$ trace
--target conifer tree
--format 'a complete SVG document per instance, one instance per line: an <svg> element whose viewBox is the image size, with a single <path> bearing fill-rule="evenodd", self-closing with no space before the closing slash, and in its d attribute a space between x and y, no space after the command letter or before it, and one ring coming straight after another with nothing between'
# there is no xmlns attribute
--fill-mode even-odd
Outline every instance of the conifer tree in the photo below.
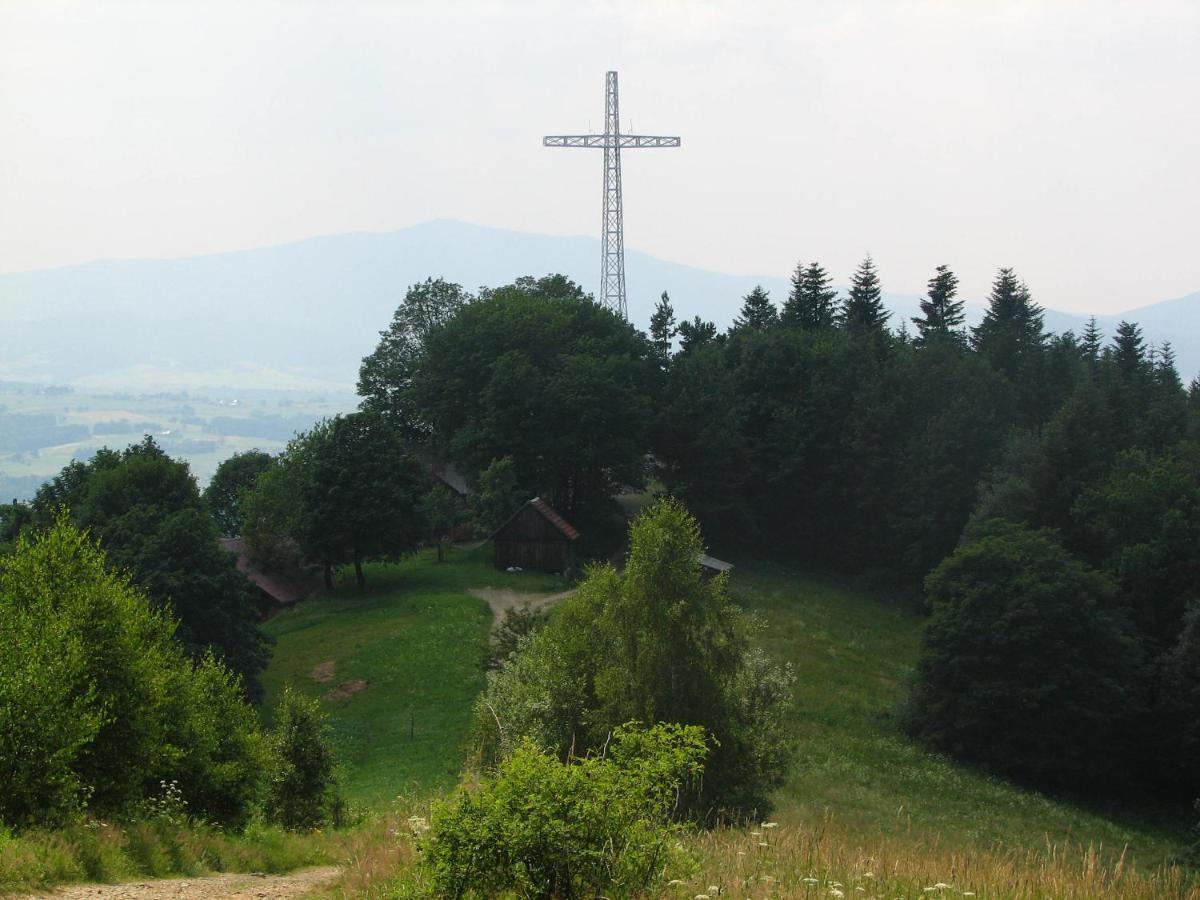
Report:
<svg viewBox="0 0 1200 900"><path fill-rule="evenodd" d="M663 291L650 320L650 331L651 345L655 356L661 365L665 365L670 357L673 338L679 333L675 318L674 310L667 292Z"/></svg>
<svg viewBox="0 0 1200 900"><path fill-rule="evenodd" d="M1141 328L1135 323L1120 321L1109 352L1119 372L1126 377L1143 374L1150 368Z"/></svg>
<svg viewBox="0 0 1200 900"><path fill-rule="evenodd" d="M800 325L807 330L819 330L832 327L835 321L837 310L836 305L837 291L830 286L831 278L821 265L815 262L809 265L804 272L802 284L802 298L800 308Z"/></svg>
<svg viewBox="0 0 1200 900"><path fill-rule="evenodd" d="M678 329L678 334L680 338L680 353L687 353L716 339L717 335L717 330L714 323L702 319L697 315L691 320L685 320L680 323Z"/></svg>
<svg viewBox="0 0 1200 900"><path fill-rule="evenodd" d="M1176 356L1170 341L1165 341L1155 355L1154 362L1154 374L1159 386L1169 393L1176 394L1183 392L1183 384L1178 372L1176 361Z"/></svg>
<svg viewBox="0 0 1200 900"><path fill-rule="evenodd" d="M848 296L844 304L841 319L842 324L847 330L858 333L881 331L885 328L889 314L883 305L879 277L873 260L869 254L860 264L852 278Z"/></svg>
<svg viewBox="0 0 1200 900"><path fill-rule="evenodd" d="M928 299L920 301L922 316L911 319L918 329L916 344L921 347L934 340L945 338L961 339L961 327L965 318L962 300L956 300L958 279L946 265L940 265L928 283Z"/></svg>
<svg viewBox="0 0 1200 900"><path fill-rule="evenodd" d="M1034 302L1026 285L1019 280L1011 268L1001 268L996 276L989 299L989 305L982 322L972 333L972 345L975 350L990 360L995 368L1010 375L1014 375L1023 359L1044 346L1043 313L1040 307Z"/></svg>
<svg viewBox="0 0 1200 900"><path fill-rule="evenodd" d="M1103 333L1099 327L1094 314L1089 320L1081 339L1080 346L1084 359L1094 366L1099 360L1103 343Z"/></svg>
<svg viewBox="0 0 1200 900"><path fill-rule="evenodd" d="M783 304L780 316L781 323L790 326L800 326L803 317L801 312L804 302L804 266L802 262L798 262L790 279L791 289L788 297Z"/></svg>
<svg viewBox="0 0 1200 900"><path fill-rule="evenodd" d="M758 330L765 330L778 322L778 313L770 298L769 293L760 286L756 286L745 298L739 316L734 320L733 330L751 329Z"/></svg>

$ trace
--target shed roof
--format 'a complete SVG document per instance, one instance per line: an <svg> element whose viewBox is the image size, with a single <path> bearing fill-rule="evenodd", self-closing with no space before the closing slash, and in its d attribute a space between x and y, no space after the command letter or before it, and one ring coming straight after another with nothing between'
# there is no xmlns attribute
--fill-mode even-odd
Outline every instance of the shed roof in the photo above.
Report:
<svg viewBox="0 0 1200 900"><path fill-rule="evenodd" d="M567 540L572 541L580 537L579 532L565 520L552 508L536 496L524 504L499 526L493 534L492 538L501 531L527 507L533 508L562 534Z"/></svg>
<svg viewBox="0 0 1200 900"><path fill-rule="evenodd" d="M733 568L733 564L707 555L701 554L698 558L698 562L702 567L718 573L728 572Z"/></svg>
<svg viewBox="0 0 1200 900"><path fill-rule="evenodd" d="M321 589L322 585L321 578L313 572L300 569L284 572L266 572L257 567L248 556L244 538L221 538L220 542L223 548L237 555L236 566L249 580L280 605L291 605Z"/></svg>

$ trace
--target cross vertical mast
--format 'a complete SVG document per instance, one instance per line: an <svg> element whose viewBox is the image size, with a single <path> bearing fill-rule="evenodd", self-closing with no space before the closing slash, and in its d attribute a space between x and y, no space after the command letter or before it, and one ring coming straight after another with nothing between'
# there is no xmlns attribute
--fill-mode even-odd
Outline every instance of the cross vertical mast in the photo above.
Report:
<svg viewBox="0 0 1200 900"><path fill-rule="evenodd" d="M606 101L604 159L600 302L627 318L623 244L623 219L621 181L618 80L616 70L606 73Z"/></svg>
<svg viewBox="0 0 1200 900"><path fill-rule="evenodd" d="M567 135L551 135L543 138L543 145L557 147L600 147L604 152L603 193L602 203L600 303L627 319L627 310L623 242L622 186L620 152L624 148L680 147L680 137L641 135L624 135L620 133L617 71L608 71L606 75L605 129L603 134Z"/></svg>

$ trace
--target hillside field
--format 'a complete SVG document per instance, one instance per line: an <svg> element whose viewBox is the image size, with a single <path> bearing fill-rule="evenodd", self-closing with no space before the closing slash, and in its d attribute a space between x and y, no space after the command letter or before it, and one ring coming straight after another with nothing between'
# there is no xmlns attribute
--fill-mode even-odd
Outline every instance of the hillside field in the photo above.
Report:
<svg viewBox="0 0 1200 900"><path fill-rule="evenodd" d="M885 598L850 586L847 582L758 562L739 565L731 582L732 596L764 621L760 639L772 653L793 663L799 677L794 715L800 746L794 770L778 797L776 816L783 827L812 827L823 823L857 839L909 842L949 851L1040 850L1049 845L1095 845L1102 854L1156 867L1177 847L1183 824L1166 817L1123 815L1089 810L1002 782L928 753L904 737L895 719L919 646L922 617ZM440 566L428 552L394 566L370 566L365 596L349 585L276 616L266 626L278 643L265 679L268 711L285 682L322 701L331 717L351 802L384 810L396 796L421 797L444 791L456 784L464 757L470 705L485 681L480 659L492 617L484 602L465 592L472 587L505 587L527 592L560 590L559 579L536 574L499 572L491 566L488 546L456 551ZM339 684L366 681L363 690L344 697ZM318 668L332 662L332 676Z"/></svg>

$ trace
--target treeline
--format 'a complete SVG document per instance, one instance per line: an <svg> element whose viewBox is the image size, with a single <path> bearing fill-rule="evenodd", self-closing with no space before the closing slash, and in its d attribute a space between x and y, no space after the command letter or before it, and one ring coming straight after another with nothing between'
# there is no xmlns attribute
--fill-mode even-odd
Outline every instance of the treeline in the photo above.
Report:
<svg viewBox="0 0 1200 900"><path fill-rule="evenodd" d="M916 735L940 748L1040 784L1094 788L1111 772L1125 770L1127 787L1197 791L1192 633L1200 574L1195 458L1200 385L1183 388L1170 347L1147 348L1136 323L1123 322L1110 338L1090 324L1083 334L1048 334L1030 290L1010 268L997 272L982 324L968 330L954 272L942 265L933 273L918 318L890 324L873 261L866 259L841 297L820 264L798 265L789 295L778 305L760 288L749 293L727 331L698 318L680 321L664 294L645 335L599 306L563 277L529 278L475 295L436 279L412 287L359 374L364 406L480 482L499 464L509 467L521 489L543 496L581 527L597 554L614 550L620 530L612 496L657 480L690 508L721 545L863 573L918 594L925 579L934 615L908 720ZM1032 616L1029 629L993 617L1011 600ZM1036 718L1042 731L1024 743L1000 740ZM1054 624L1055 603L1065 604L1073 630ZM1016 664L1022 657L1058 660L1059 669ZM1062 583L1030 576L1040 565L1062 575ZM980 547L1011 558L988 569ZM1049 657L1037 634L1055 636L1056 657ZM975 582L954 567L981 567Z"/></svg>

